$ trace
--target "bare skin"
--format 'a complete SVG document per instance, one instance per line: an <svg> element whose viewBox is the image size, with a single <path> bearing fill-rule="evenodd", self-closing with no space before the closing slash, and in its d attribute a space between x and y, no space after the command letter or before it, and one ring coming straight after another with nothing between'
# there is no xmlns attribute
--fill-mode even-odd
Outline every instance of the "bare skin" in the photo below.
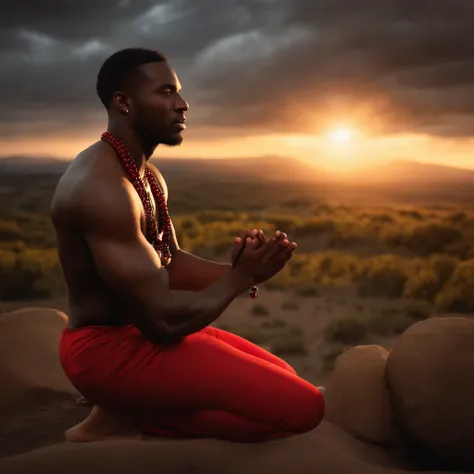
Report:
<svg viewBox="0 0 474 474"><path fill-rule="evenodd" d="M99 140L77 156L59 182L51 205L51 215L56 232L59 255L69 294L68 326L72 329L89 326L134 324L150 341L177 340L210 324L221 314L234 298L254 284L268 279L280 271L291 257L297 245L288 241L286 234L280 232L267 241L261 231L246 230L235 242L234 256L248 234L255 238L246 242L246 248L235 268L201 259L180 249L174 231L171 247L172 260L165 269L158 256L146 239L146 224L143 206L113 148ZM132 153L141 175L154 149L159 143L177 144L181 142L182 127L176 126L176 119L182 119L188 107L179 94L180 85L176 76L166 63L152 63L144 68L144 79L135 95L117 93L109 111L108 130L117 135ZM95 441L115 437L135 437L139 436L128 417L95 406L87 419L66 432L65 439L71 442ZM139 120L147 120L140 125L150 137L152 127L157 126L154 143L143 143L135 131ZM148 165L167 197L168 193L166 183L156 167ZM155 210L156 208L148 183L145 183ZM82 396L77 403L88 403Z"/></svg>
<svg viewBox="0 0 474 474"><path fill-rule="evenodd" d="M65 440L69 442L88 442L99 441L109 439L141 439L144 437L142 433L136 430L128 417L108 411L98 406L94 406L89 416L83 421L65 432Z"/></svg>

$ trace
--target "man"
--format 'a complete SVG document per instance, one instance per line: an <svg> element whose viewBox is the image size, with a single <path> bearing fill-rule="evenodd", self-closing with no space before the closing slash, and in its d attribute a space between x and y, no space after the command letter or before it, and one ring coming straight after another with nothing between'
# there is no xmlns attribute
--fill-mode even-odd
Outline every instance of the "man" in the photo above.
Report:
<svg viewBox="0 0 474 474"><path fill-rule="evenodd" d="M311 430L322 420L325 402L319 390L299 377L287 363L236 335L210 326L237 296L278 273L291 257L297 245L279 231L267 241L262 232L245 231L236 241L231 265L222 265L199 258L180 249L167 207L168 190L164 178L148 161L158 144L173 146L181 144L188 104L181 98L179 80L162 54L144 49L127 49L115 53L104 62L97 77L97 93L108 112L108 127L101 139L79 154L59 181L52 203L52 219L56 230L59 254L69 293L69 323L62 335L59 347L61 362L68 378L94 407L86 420L66 433L68 441L89 441L139 433L172 437L208 437L247 442L265 441Z"/></svg>

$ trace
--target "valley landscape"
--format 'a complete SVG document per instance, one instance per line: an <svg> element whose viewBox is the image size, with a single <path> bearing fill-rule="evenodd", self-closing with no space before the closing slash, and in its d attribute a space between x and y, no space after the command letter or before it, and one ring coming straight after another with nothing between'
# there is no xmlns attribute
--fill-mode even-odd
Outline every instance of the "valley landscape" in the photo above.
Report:
<svg viewBox="0 0 474 474"><path fill-rule="evenodd" d="M306 378L316 384L324 384L338 355L351 346L369 343L379 344L389 349L394 338L414 322L435 316L474 313L474 298L470 289L474 282L474 171L405 162L389 163L380 168L380 182L373 175L347 184L335 176L320 176L317 169L299 161L278 157L208 160L156 160L171 189L169 206L181 246L186 250L217 261L228 262L233 239L245 228L261 228L268 234L277 229L285 231L299 246L294 257L281 273L262 286L259 299L238 298L215 323L260 344L289 362ZM7 312L28 306L56 308L67 313L67 295L57 257L54 234L49 218L49 204L56 184L67 162L9 158L0 161L0 311Z"/></svg>

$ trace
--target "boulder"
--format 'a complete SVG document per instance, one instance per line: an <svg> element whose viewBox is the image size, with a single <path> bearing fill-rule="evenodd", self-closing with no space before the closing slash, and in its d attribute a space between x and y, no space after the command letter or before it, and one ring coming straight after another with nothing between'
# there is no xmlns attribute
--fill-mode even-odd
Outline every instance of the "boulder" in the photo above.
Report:
<svg viewBox="0 0 474 474"><path fill-rule="evenodd" d="M373 345L355 347L344 352L337 360L329 381L325 395L326 403L326 420L335 424L359 439L376 444L387 445L394 441L394 433L388 392L384 376L385 366L388 356L387 350L381 347Z"/></svg>
<svg viewBox="0 0 474 474"><path fill-rule="evenodd" d="M59 359L58 346L61 333L67 322L67 316L58 310L39 308L26 308L10 313L0 314L0 382L1 386L0 395L0 411L10 409L12 405L25 403L29 399L41 397L49 397L53 394L77 394L63 372Z"/></svg>
<svg viewBox="0 0 474 474"><path fill-rule="evenodd" d="M414 452L427 454L427 458L440 460L450 466L474 470L474 452L472 448L474 437L474 321L464 318L433 318L415 324L406 330L396 342L388 358L386 366L386 375L395 422L400 429L408 443L414 448Z"/></svg>

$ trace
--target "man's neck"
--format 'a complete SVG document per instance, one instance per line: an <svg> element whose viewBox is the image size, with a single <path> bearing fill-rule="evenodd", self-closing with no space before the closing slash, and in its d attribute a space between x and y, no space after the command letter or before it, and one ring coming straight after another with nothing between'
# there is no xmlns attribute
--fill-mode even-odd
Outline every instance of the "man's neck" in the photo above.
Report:
<svg viewBox="0 0 474 474"><path fill-rule="evenodd" d="M145 151L143 146L137 136L130 128L109 122L107 129L107 131L119 138L133 157L136 163L140 175L142 176L146 165L153 153L154 149Z"/></svg>

